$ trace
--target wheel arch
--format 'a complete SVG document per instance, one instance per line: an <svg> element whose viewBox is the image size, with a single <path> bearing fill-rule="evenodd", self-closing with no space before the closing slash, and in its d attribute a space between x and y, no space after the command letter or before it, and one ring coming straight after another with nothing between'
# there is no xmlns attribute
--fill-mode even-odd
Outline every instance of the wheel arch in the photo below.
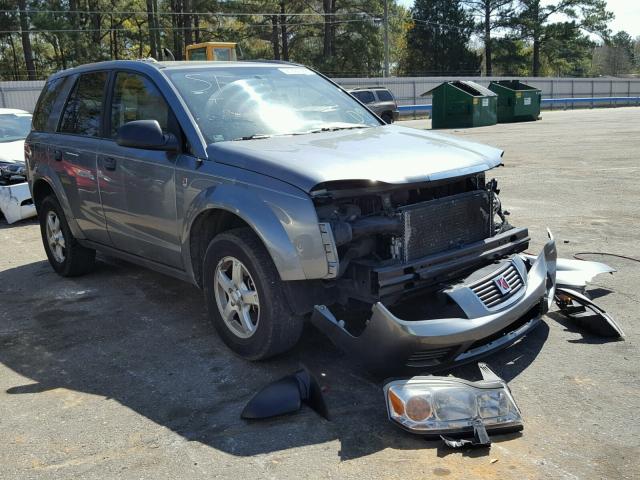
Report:
<svg viewBox="0 0 640 480"><path fill-rule="evenodd" d="M235 213L223 208L210 208L199 213L194 220L191 225L188 238L189 260L195 282L198 287L202 288L202 281L203 277L202 264L208 245L214 237L224 232L235 228L248 227L255 231L245 220Z"/></svg>
<svg viewBox="0 0 640 480"><path fill-rule="evenodd" d="M48 195L54 195L61 207L66 218L67 223L74 237L81 240L85 238L84 234L79 227L73 214L73 211L67 197L63 186L57 173L48 165L41 164L37 175L31 180L31 192L33 201L37 211L42 201Z"/></svg>
<svg viewBox="0 0 640 480"><path fill-rule="evenodd" d="M42 178L39 178L34 181L32 188L32 196L34 204L37 210L38 210L42 202L47 196L52 195L57 196L53 188L49 182Z"/></svg>

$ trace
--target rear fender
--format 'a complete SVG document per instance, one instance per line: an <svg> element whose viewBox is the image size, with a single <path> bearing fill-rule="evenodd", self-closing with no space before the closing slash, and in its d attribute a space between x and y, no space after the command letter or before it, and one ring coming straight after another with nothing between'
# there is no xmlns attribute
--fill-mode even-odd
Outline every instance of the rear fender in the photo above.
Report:
<svg viewBox="0 0 640 480"><path fill-rule="evenodd" d="M85 239L83 232L79 227L73 215L69 202L62 184L58 175L47 163L39 163L32 174L32 179L29 183L32 194L34 185L40 181L45 181L53 191L58 201L62 208L68 225L73 235L77 239Z"/></svg>

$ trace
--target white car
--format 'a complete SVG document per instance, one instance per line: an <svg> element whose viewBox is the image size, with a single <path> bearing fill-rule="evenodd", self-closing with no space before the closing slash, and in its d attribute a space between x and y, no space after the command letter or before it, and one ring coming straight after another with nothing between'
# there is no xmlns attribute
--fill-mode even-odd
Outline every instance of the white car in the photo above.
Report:
<svg viewBox="0 0 640 480"><path fill-rule="evenodd" d="M30 131L32 115L24 110L2 108L0 111L0 176L5 178L17 175L24 176L25 172L24 149L24 141Z"/></svg>
<svg viewBox="0 0 640 480"><path fill-rule="evenodd" d="M18 220L30 217L35 215L35 210L26 179L26 173L24 155L24 141L31 129L32 114L23 110L1 108L0 113L0 211L4 216L8 223L13 223Z"/></svg>

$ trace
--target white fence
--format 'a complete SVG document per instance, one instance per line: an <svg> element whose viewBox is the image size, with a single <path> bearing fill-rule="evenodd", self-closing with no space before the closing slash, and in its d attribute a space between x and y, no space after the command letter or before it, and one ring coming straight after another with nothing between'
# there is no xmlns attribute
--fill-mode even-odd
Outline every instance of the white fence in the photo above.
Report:
<svg viewBox="0 0 640 480"><path fill-rule="evenodd" d="M604 78L562 78L540 77L464 77L463 80L470 80L486 86L492 81L517 79L542 91L542 98L617 97L627 97L640 96L640 79ZM393 77L389 78L334 78L333 80L345 88L352 88L374 86L385 86L393 93L399 105L411 105L431 103L431 96L421 97L423 93L432 89L445 81L460 80L460 77Z"/></svg>
<svg viewBox="0 0 640 480"><path fill-rule="evenodd" d="M541 89L543 98L617 97L640 97L640 79L604 78L579 78L517 77L525 83ZM385 86L391 90L399 105L411 105L431 103L431 96L421 97L422 93L426 92L445 81L457 80L461 77L399 77L381 78L333 78L336 82L346 88L352 88L374 86ZM45 81L7 81L0 83L0 108L17 108L33 111L39 94ZM486 86L493 80L503 80L512 79L516 77L464 77L465 80L471 80Z"/></svg>
<svg viewBox="0 0 640 480"><path fill-rule="evenodd" d="M4 81L0 83L0 108L13 108L25 110L33 112L39 95L45 83L44 81Z"/></svg>

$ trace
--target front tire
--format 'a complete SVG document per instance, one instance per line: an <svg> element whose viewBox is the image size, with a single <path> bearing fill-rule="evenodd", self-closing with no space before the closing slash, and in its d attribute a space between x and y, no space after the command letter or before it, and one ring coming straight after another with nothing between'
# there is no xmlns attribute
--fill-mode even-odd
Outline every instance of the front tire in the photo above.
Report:
<svg viewBox="0 0 640 480"><path fill-rule="evenodd" d="M296 344L302 333L303 321L291 311L286 298L284 287L273 262L261 241L250 228L239 228L225 232L213 238L208 247L204 258L203 279L205 299L209 317L221 338L229 348L239 355L249 360L262 360L286 351Z"/></svg>
<svg viewBox="0 0 640 480"><path fill-rule="evenodd" d="M63 211L55 196L49 195L42 202L38 210L38 215L44 248L49 261L53 269L60 275L64 277L78 276L90 272L94 267L96 250L86 248L80 245L72 234Z"/></svg>

